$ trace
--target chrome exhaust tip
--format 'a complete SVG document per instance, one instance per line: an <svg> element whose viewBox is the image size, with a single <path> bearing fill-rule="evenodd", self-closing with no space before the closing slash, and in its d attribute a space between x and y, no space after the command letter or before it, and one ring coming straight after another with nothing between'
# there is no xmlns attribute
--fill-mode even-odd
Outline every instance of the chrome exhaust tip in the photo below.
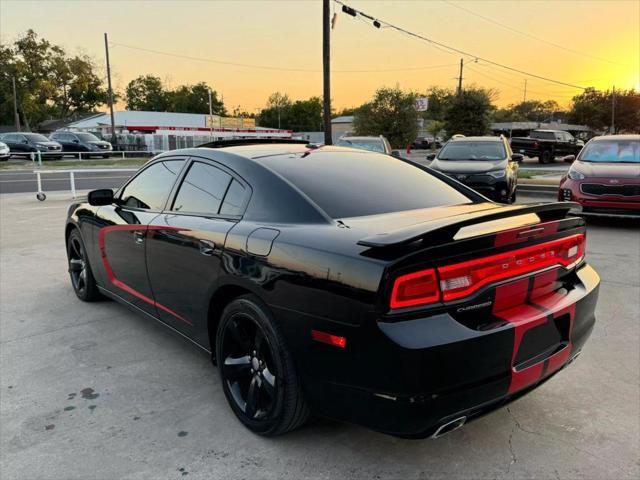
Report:
<svg viewBox="0 0 640 480"><path fill-rule="evenodd" d="M446 423L440 426L436 431L430 438L439 438L444 435L460 428L465 424L466 420L466 415L461 417L457 418Z"/></svg>

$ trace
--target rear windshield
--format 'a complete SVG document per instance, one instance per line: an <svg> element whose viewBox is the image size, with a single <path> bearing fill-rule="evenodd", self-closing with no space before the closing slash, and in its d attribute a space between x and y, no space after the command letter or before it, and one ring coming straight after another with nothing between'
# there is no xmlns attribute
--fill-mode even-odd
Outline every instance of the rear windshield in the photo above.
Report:
<svg viewBox="0 0 640 480"><path fill-rule="evenodd" d="M472 141L464 141L456 140L446 144L438 154L438 160L499 160L506 158L506 153L502 142Z"/></svg>
<svg viewBox="0 0 640 480"><path fill-rule="evenodd" d="M555 136L554 132L533 131L530 134L530 138L533 138L547 140L555 140Z"/></svg>
<svg viewBox="0 0 640 480"><path fill-rule="evenodd" d="M341 138L336 143L336 145L377 152L384 152L384 147L382 141L378 139L359 139L353 138L349 139Z"/></svg>
<svg viewBox="0 0 640 480"><path fill-rule="evenodd" d="M291 182L312 200L332 218L345 218L457 204L472 203L468 197L426 171L403 161L390 156L365 152L328 152L316 151L306 155L279 155L260 159L263 163Z"/></svg>
<svg viewBox="0 0 640 480"><path fill-rule="evenodd" d="M640 163L640 141L636 140L602 140L598 141L593 141L589 143L584 147L579 156L579 160L591 162L609 162L632 163Z"/></svg>

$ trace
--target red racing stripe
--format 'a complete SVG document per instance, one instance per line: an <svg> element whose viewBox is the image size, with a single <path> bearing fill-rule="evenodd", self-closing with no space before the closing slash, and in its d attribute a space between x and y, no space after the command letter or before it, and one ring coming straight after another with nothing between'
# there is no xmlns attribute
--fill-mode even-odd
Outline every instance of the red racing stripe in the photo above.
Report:
<svg viewBox="0 0 640 480"><path fill-rule="evenodd" d="M156 307L168 313L188 325L193 326L193 323L186 319L167 307L148 297L116 278L115 274L107 258L105 244L105 238L107 233L115 231L133 231L140 230L145 232L155 230L182 231L189 230L180 228L165 226L159 226L135 224L129 225L115 225L104 227L99 230L99 246L104 267L108 278L112 285L143 301Z"/></svg>

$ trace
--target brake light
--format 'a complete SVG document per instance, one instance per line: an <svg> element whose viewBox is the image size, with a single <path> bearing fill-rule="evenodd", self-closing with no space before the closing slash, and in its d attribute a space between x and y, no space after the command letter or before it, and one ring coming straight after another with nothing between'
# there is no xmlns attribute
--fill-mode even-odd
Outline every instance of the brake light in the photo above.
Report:
<svg viewBox="0 0 640 480"><path fill-rule="evenodd" d="M438 273L440 277L440 286L444 301L455 300L469 295L483 286L494 282L528 273L548 267L557 265L568 266L578 261L584 256L585 246L585 234L578 234L573 236L529 247L522 248L504 253L438 268Z"/></svg>
<svg viewBox="0 0 640 480"><path fill-rule="evenodd" d="M396 279L392 291L390 305L392 309L427 304L442 300L446 302L466 297L488 284L558 265L568 267L583 259L585 252L585 234L577 234L572 236L536 245L481 258L432 269L425 270L401 276Z"/></svg>
<svg viewBox="0 0 640 480"><path fill-rule="evenodd" d="M536 141L534 141L533 146L534 149L538 149L539 147L539 143Z"/></svg>
<svg viewBox="0 0 640 480"><path fill-rule="evenodd" d="M393 287L390 304L391 308L400 308L435 302L440 299L440 294L435 269L429 269L401 276L396 279Z"/></svg>

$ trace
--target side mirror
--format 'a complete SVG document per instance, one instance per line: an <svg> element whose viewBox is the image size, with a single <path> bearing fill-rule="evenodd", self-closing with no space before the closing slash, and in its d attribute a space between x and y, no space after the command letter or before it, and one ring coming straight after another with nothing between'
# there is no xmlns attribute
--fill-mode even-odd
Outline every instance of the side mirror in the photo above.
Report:
<svg viewBox="0 0 640 480"><path fill-rule="evenodd" d="M436 154L434 153L430 153L426 155L426 159L429 160L434 160L436 156Z"/></svg>
<svg viewBox="0 0 640 480"><path fill-rule="evenodd" d="M26 144L30 143L27 141L29 140L24 139L21 143Z"/></svg>
<svg viewBox="0 0 640 480"><path fill-rule="evenodd" d="M402 158L401 153L399 150L392 150L391 155L398 158Z"/></svg>
<svg viewBox="0 0 640 480"><path fill-rule="evenodd" d="M88 203L93 206L101 206L113 204L114 196L112 189L98 189L89 192L87 197L88 199Z"/></svg>
<svg viewBox="0 0 640 480"><path fill-rule="evenodd" d="M575 161L576 157L575 155L567 155L562 158L563 161L567 163L571 163Z"/></svg>
<svg viewBox="0 0 640 480"><path fill-rule="evenodd" d="M516 161L514 162L520 163L524 160L524 156L523 154L515 153L513 155L512 153L511 161Z"/></svg>
<svg viewBox="0 0 640 480"><path fill-rule="evenodd" d="M74 139L73 142L74 143L78 144L79 142L79 140L78 139Z"/></svg>

